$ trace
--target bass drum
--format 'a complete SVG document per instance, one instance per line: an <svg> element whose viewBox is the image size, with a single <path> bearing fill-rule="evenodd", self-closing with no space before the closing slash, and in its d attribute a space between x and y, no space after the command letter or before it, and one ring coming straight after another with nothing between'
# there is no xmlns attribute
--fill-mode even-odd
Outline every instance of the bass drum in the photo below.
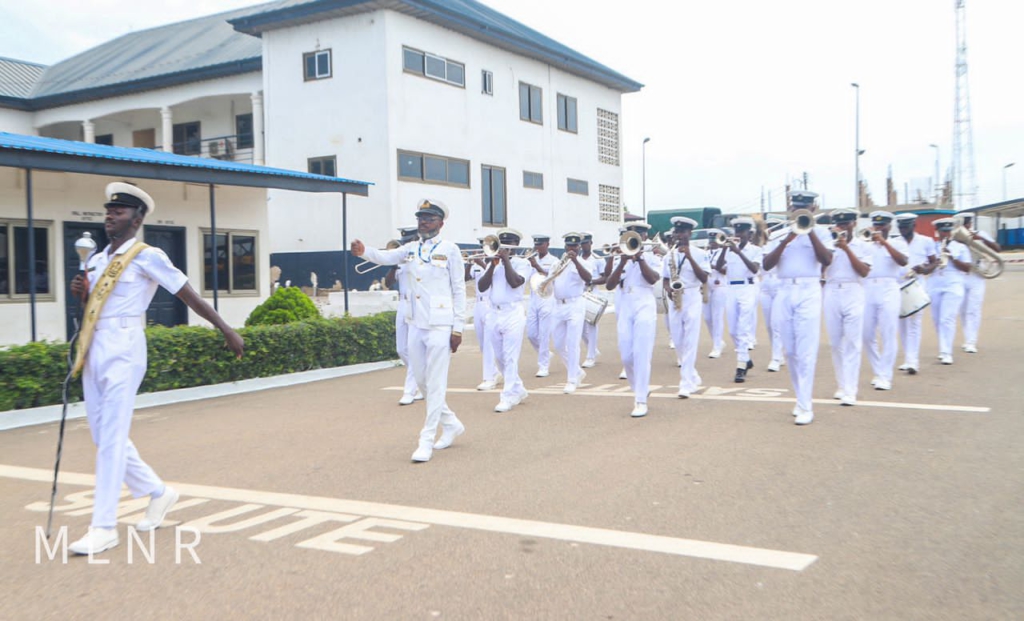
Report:
<svg viewBox="0 0 1024 621"><path fill-rule="evenodd" d="M608 300L600 296L590 292L583 293L586 311L585 320L588 324L596 326L603 315L608 304Z"/></svg>
<svg viewBox="0 0 1024 621"><path fill-rule="evenodd" d="M917 278L913 278L901 285L901 299L900 318L908 317L922 310L930 304L930 299L921 281Z"/></svg>

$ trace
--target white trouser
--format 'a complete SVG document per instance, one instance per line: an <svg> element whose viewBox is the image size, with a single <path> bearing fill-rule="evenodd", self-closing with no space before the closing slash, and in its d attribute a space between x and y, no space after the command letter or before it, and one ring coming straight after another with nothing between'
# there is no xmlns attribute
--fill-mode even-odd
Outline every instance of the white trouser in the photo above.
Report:
<svg viewBox="0 0 1024 621"><path fill-rule="evenodd" d="M503 376L503 387L500 400L510 402L527 392L519 374L519 360L521 352L525 322L524 313L519 303L493 306L487 328L488 332L487 341L492 350L497 367Z"/></svg>
<svg viewBox="0 0 1024 621"><path fill-rule="evenodd" d="M702 301L699 287L684 290L680 310L676 310L672 303L669 308L670 335L675 346L675 352L680 364L680 375L679 390L689 392L697 390L701 384L702 380L696 370L695 365L701 327Z"/></svg>
<svg viewBox="0 0 1024 621"><path fill-rule="evenodd" d="M580 341L582 336L586 312L585 299L581 296L562 300L555 299L551 322L555 349L561 358L567 369L567 381L574 384L578 384L581 372L580 361Z"/></svg>
<svg viewBox="0 0 1024 621"><path fill-rule="evenodd" d="M910 316L900 319L899 324L900 339L904 352L904 364L918 370L920 366L919 358L922 332L922 327L924 311L922 310Z"/></svg>
<svg viewBox="0 0 1024 621"><path fill-rule="evenodd" d="M845 395L855 399L857 395L862 357L863 327L865 304L865 294L863 285L859 282L827 283L823 294L824 320L831 347L833 366L838 389Z"/></svg>
<svg viewBox="0 0 1024 621"><path fill-rule="evenodd" d="M117 505L121 494L122 484L126 484L134 497L138 498L156 493L163 489L163 483L150 466L143 461L129 437L132 415L134 410L136 393L146 373L147 361L147 345L141 316L123 321L119 318L103 319L97 325L83 372L83 387L87 418L94 443L97 447L95 501L91 526L98 528L114 528L117 524Z"/></svg>
<svg viewBox="0 0 1024 621"><path fill-rule="evenodd" d="M590 324L585 321L584 324L582 339L587 348L586 359L596 359L600 354L598 347L599 330L597 324Z"/></svg>
<svg viewBox="0 0 1024 621"><path fill-rule="evenodd" d="M966 276L964 284L964 297L960 311L963 334L963 344L977 345L982 314L982 310L986 289L986 279L972 273Z"/></svg>
<svg viewBox="0 0 1024 621"><path fill-rule="evenodd" d="M416 382L408 356L408 325L406 321L407 312L406 305L400 304L396 313L396 349L399 356L406 368L406 374L403 392L409 395L415 395L417 388Z"/></svg>
<svg viewBox="0 0 1024 621"><path fill-rule="evenodd" d="M538 367L546 369L550 364L550 355L551 315L553 311L553 298L541 299L536 294L531 294L527 315L526 326L527 337L538 354Z"/></svg>
<svg viewBox="0 0 1024 621"><path fill-rule="evenodd" d="M713 350L721 350L724 346L724 321L726 294L722 286L717 286L709 285L709 292L708 303L703 305L703 317L711 337Z"/></svg>
<svg viewBox="0 0 1024 621"><path fill-rule="evenodd" d="M863 338L869 361L874 375L891 383L898 349L898 326L901 303L901 295L899 284L895 278L868 278L864 280L865 294L865 305L863 325Z"/></svg>
<svg viewBox="0 0 1024 621"><path fill-rule="evenodd" d="M955 283L929 292L931 300L931 311L934 325L937 333L939 355L951 355L956 329L957 319L964 296L964 289L962 284Z"/></svg>
<svg viewBox="0 0 1024 621"><path fill-rule="evenodd" d="M729 285L725 293L725 303L730 335L733 341L737 358L737 368L746 368L746 362L750 360L749 348L753 346L755 325L757 310L757 287L752 284L743 284L741 285Z"/></svg>
<svg viewBox="0 0 1024 621"><path fill-rule="evenodd" d="M484 382L496 380L496 373L494 349L487 342L487 325L491 316L490 304L486 296L477 296L476 303L474 309L474 329L482 354L483 363L482 366L482 378Z"/></svg>
<svg viewBox="0 0 1024 621"><path fill-rule="evenodd" d="M641 288L631 293L623 292L619 297L618 306L616 310L618 346L627 377L637 402L646 404L649 391L652 359L656 332L657 318L656 300L649 290Z"/></svg>
<svg viewBox="0 0 1024 621"><path fill-rule="evenodd" d="M769 342L771 353L771 360L777 360L781 362L784 356L782 345L781 329L778 323L773 321L772 307L778 292L778 284L766 286L762 284L760 292L760 301L767 333L769 337Z"/></svg>
<svg viewBox="0 0 1024 621"><path fill-rule="evenodd" d="M791 280L782 283L772 309L773 321L779 322L783 347L785 351L798 408L806 412L813 412L812 396L815 371L820 339L822 304L822 288L818 278L799 278L795 284Z"/></svg>
<svg viewBox="0 0 1024 621"><path fill-rule="evenodd" d="M759 320L759 316L757 309L760 304L761 283L755 280L754 288L755 292L754 297L755 301L753 317L753 325L751 335L752 340L751 344L753 345L757 343L757 333Z"/></svg>
<svg viewBox="0 0 1024 621"><path fill-rule="evenodd" d="M410 364L412 368L418 385L422 387L427 409L424 425L420 434L420 445L428 444L432 446L436 437L438 424L452 425L458 420L453 412L446 405L446 393L451 351L450 344L452 326L439 326L424 330L408 323L409 336L408 340Z"/></svg>

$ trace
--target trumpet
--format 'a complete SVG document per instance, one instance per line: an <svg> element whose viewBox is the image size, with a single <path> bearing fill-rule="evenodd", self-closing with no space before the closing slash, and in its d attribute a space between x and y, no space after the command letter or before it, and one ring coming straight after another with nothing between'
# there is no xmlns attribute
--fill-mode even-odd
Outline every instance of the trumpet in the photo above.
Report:
<svg viewBox="0 0 1024 621"><path fill-rule="evenodd" d="M860 230L857 234L861 239L862 241L869 242L873 242L874 233L875 231L871 228L865 228Z"/></svg>
<svg viewBox="0 0 1024 621"><path fill-rule="evenodd" d="M714 235L713 241L720 246L726 246L729 242L736 243L740 243L740 237L729 237L723 232L720 231Z"/></svg>
<svg viewBox="0 0 1024 621"><path fill-rule="evenodd" d="M371 261L367 260L363 260L353 268L356 274L365 274L383 266L375 264ZM402 240L396 239L390 239L382 250L390 251L401 247L403 244Z"/></svg>
<svg viewBox="0 0 1024 621"><path fill-rule="evenodd" d="M497 236L492 234L485 237L482 242L482 246L477 253L475 249L463 250L463 256L464 260L484 260L497 258L498 252L502 249L507 249L515 253L522 258L527 259L531 258L536 253L531 249L506 244L502 244ZM521 254L517 251L526 251Z"/></svg>
<svg viewBox="0 0 1024 621"><path fill-rule="evenodd" d="M792 212L792 216L789 222L790 230L797 235L804 235L810 233L813 229L815 225L815 219L813 214L810 210L804 209L800 209Z"/></svg>
<svg viewBox="0 0 1024 621"><path fill-rule="evenodd" d="M832 234L833 240L842 241L847 241L849 236L846 230L834 226L829 228Z"/></svg>

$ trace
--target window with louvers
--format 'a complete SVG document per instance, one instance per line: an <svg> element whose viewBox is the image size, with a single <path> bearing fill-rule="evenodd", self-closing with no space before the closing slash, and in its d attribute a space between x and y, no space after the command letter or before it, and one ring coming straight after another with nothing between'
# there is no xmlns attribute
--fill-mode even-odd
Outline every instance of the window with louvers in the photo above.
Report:
<svg viewBox="0 0 1024 621"><path fill-rule="evenodd" d="M598 152L599 162L616 166L620 164L619 147L619 114L603 110L598 108L597 112L598 128Z"/></svg>

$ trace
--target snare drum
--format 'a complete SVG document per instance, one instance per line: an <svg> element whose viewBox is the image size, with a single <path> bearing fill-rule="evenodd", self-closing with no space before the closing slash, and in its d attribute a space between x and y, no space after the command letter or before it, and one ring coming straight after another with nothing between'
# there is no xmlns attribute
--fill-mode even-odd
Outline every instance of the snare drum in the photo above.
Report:
<svg viewBox="0 0 1024 621"><path fill-rule="evenodd" d="M585 315L585 321L591 325L596 325L603 315L608 304L608 300L600 296L590 292L585 292L583 296L585 303L586 314Z"/></svg>
<svg viewBox="0 0 1024 621"><path fill-rule="evenodd" d="M900 318L908 317L922 310L930 304L930 299L923 285L919 279L913 278L901 285L901 299Z"/></svg>

